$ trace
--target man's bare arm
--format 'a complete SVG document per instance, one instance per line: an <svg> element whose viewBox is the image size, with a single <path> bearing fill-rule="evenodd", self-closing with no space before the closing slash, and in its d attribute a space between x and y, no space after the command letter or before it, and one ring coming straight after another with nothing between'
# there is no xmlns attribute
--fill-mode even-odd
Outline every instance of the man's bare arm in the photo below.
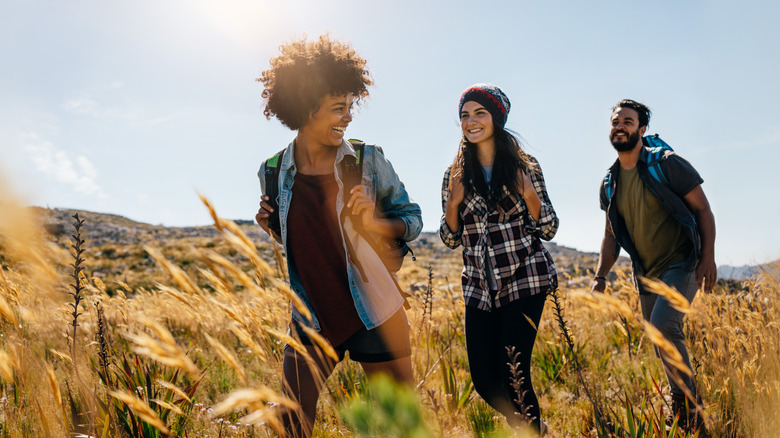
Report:
<svg viewBox="0 0 780 438"><path fill-rule="evenodd" d="M604 292L606 288L606 277L609 272L617 260L619 252L617 242L610 224L608 215L605 221L605 230L600 252L598 264L594 278L591 284L591 292Z"/></svg>

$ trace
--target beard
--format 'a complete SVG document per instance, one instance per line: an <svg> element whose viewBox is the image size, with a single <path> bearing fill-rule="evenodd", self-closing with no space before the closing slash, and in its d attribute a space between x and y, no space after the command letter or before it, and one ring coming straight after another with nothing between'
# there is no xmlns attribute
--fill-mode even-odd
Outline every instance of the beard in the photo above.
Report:
<svg viewBox="0 0 780 438"><path fill-rule="evenodd" d="M614 148L619 152L624 152L631 151L638 144L639 140L639 130L637 130L630 134L628 134L627 140L623 141L619 141L614 139L614 134L610 141ZM628 133L625 131L619 131L625 134Z"/></svg>

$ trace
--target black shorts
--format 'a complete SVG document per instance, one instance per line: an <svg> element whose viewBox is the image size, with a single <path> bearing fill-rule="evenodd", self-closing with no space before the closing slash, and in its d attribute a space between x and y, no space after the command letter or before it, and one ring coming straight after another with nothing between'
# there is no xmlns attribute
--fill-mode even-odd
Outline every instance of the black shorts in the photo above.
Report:
<svg viewBox="0 0 780 438"><path fill-rule="evenodd" d="M409 333L409 325L404 308L402 308L384 323L374 329L369 330L364 327L350 337L340 345L333 347L339 357L339 361L343 360L348 350L351 359L358 362L373 363L385 362L410 356L411 352ZM315 345L297 323L293 321L290 328L295 330L302 344L309 346Z"/></svg>

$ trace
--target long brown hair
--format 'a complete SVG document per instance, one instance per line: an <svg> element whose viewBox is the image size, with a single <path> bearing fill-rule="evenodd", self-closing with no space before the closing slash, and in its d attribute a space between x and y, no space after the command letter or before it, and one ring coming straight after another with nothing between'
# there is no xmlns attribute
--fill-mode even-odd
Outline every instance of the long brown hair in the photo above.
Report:
<svg viewBox="0 0 780 438"><path fill-rule="evenodd" d="M478 194L486 200L489 208L493 209L504 194L503 186L512 194L519 196L523 181L518 176L518 171L529 172L538 172L537 168L520 146L520 141L511 133L504 128L495 128L495 155L493 163L491 180L489 185L486 181L484 172L477 157L477 145L462 137L452 170L452 174L461 173L466 194Z"/></svg>

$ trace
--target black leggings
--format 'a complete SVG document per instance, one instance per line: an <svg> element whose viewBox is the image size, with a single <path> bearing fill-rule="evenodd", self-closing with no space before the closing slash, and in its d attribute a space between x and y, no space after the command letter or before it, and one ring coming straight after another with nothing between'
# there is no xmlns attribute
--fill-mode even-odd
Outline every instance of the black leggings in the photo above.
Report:
<svg viewBox="0 0 780 438"><path fill-rule="evenodd" d="M530 366L536 331L546 302L546 294L542 293L528 297L524 297L489 312L466 306L465 319L467 352L472 379L476 391L488 404L506 417L509 424L514 426L526 423L516 413L520 412L520 405L515 402L516 393L512 386L509 364L510 358L506 350L507 346L515 346L515 352L519 352L518 360L523 379L521 390L526 392L522 402L528 407L528 413L534 418L532 425L538 430L540 422L540 413L539 404L531 380ZM529 323L528 319L534 322L534 327Z"/></svg>

